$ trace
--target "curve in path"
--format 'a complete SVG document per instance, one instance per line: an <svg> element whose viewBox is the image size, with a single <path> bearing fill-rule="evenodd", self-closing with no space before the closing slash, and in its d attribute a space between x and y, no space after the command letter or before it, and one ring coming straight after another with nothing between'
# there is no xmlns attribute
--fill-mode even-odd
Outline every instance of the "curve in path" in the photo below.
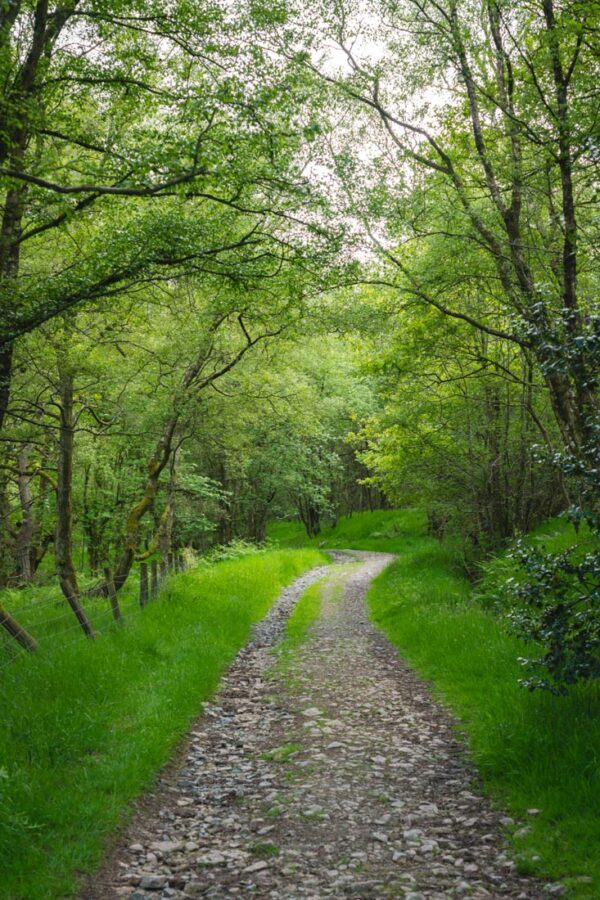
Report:
<svg viewBox="0 0 600 900"><path fill-rule="evenodd" d="M502 815L481 795L475 774L449 714L430 697L426 686L399 658L388 640L368 621L363 598L372 579L394 558L388 554L352 552L335 555L344 565L314 569L287 589L230 668L217 694L193 729L183 762L166 771L153 794L131 824L123 840L83 896L87 899L126 896L136 900L155 897L266 898L425 898L482 897L541 898L552 888L516 874L502 834ZM321 615L306 640L282 666L276 664L273 649L282 634L285 621L302 590L325 574Z"/></svg>

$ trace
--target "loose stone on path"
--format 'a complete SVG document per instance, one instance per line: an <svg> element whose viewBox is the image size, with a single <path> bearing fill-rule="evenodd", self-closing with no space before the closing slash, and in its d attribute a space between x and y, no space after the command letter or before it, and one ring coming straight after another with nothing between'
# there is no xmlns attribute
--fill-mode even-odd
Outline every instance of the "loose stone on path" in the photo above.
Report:
<svg viewBox="0 0 600 900"><path fill-rule="evenodd" d="M359 560L361 565L313 569L287 589L238 656L192 732L184 764L165 772L152 798L131 823L124 838L83 893L84 900L208 897L262 897L274 900L331 897L377 898L396 897L412 900L464 897L529 899L556 896L562 889L517 875L503 836L503 817L479 792L476 776L448 713L432 700L425 685L399 658L385 637L370 624L363 600L370 581L394 558L386 554L352 552L338 561ZM345 582L342 599L325 586L322 614L307 640L281 668L272 649L282 636L285 622L301 592L326 575L333 585Z"/></svg>

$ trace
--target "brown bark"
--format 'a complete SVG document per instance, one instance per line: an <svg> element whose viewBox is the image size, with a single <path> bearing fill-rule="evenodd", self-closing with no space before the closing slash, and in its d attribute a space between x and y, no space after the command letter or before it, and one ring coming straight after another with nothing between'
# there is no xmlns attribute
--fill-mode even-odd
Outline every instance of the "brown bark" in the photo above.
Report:
<svg viewBox="0 0 600 900"><path fill-rule="evenodd" d="M16 536L11 525L11 511L8 492L8 481L4 476L0 474L0 587L5 587L13 573L14 567L14 545Z"/></svg>
<svg viewBox="0 0 600 900"><path fill-rule="evenodd" d="M57 520L55 542L55 551L58 576L61 588L79 624L86 635L91 638L95 637L95 633L80 602L78 582L72 556L72 485L74 442L73 389L74 380L72 373L61 364L59 373L60 411L59 450L57 488Z"/></svg>
<svg viewBox="0 0 600 900"><path fill-rule="evenodd" d="M157 596L158 592L158 563L156 559L152 559L150 566L150 598L153 599Z"/></svg>
<svg viewBox="0 0 600 900"><path fill-rule="evenodd" d="M300 517L305 527L306 532L309 537L315 537L320 533L321 529L320 514L318 509L310 499L298 497L298 508Z"/></svg>
<svg viewBox="0 0 600 900"><path fill-rule="evenodd" d="M172 454L170 469L170 474L167 503L162 518L158 544L158 548L162 557L167 557L172 550L173 526L174 528L177 479L177 466L179 454L179 449Z"/></svg>
<svg viewBox="0 0 600 900"><path fill-rule="evenodd" d="M131 508L127 517L123 547L123 551L116 569L115 578L115 586L118 591L124 584L130 572L136 555L139 533L140 522L153 503L157 493L161 474L168 462L171 454L175 430L178 417L174 416L169 419L164 427L163 432L155 448L153 455L148 464L146 481L142 499Z"/></svg>
<svg viewBox="0 0 600 900"><path fill-rule="evenodd" d="M8 408L10 397L10 391L12 371L13 345L11 341L0 346L0 429L2 428Z"/></svg>
<svg viewBox="0 0 600 900"><path fill-rule="evenodd" d="M50 13L47 0L37 0L33 13L33 27L29 46L25 53L22 65L15 67L16 75L12 84L8 85L0 114L0 165L7 163L11 171L19 173L23 171L25 151L32 135L31 112L38 89L38 74L41 61L49 59L54 44L62 29L75 10L78 0L58 6ZM21 185L7 189L4 201L0 233L0 280L6 304L10 304L11 286L19 272L20 242L25 199L27 186ZM12 374L13 334L3 333L0 345L0 429L3 425L9 403ZM0 14L0 47L6 47L11 38L11 30L17 18L21 3L9 0Z"/></svg>
<svg viewBox="0 0 600 900"><path fill-rule="evenodd" d="M10 635L14 639L25 649L31 652L38 649L38 645L36 641L4 608L0 606L0 624Z"/></svg>
<svg viewBox="0 0 600 900"><path fill-rule="evenodd" d="M108 596L110 601L112 614L115 621L119 622L122 618L114 583L112 572L110 568L108 567L103 569Z"/></svg>
<svg viewBox="0 0 600 900"><path fill-rule="evenodd" d="M33 498L31 490L31 476L29 472L29 464L30 444L24 444L17 455L18 481L19 498L21 507L22 521L17 536L16 543L20 577L25 581L31 581L33 576L33 553L32 546L35 529L33 510Z"/></svg>
<svg viewBox="0 0 600 900"><path fill-rule="evenodd" d="M142 609L147 605L149 593L148 586L148 568L146 563L142 562L140 565L140 574L139 597L140 606Z"/></svg>

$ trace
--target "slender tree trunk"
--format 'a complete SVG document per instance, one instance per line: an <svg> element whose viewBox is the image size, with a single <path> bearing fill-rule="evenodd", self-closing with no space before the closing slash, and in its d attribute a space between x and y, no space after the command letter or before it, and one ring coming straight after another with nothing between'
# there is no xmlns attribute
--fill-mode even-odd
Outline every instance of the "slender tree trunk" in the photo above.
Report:
<svg viewBox="0 0 600 900"><path fill-rule="evenodd" d="M33 576L32 557L32 546L35 529L33 510L33 499L31 489L31 476L29 472L29 464L30 444L24 444L17 455L18 479L18 486L22 520L17 536L17 551L20 577L27 582L31 581Z"/></svg>
<svg viewBox="0 0 600 900"><path fill-rule="evenodd" d="M170 476L168 490L167 504L160 524L159 545L159 550L163 558L167 558L169 553L173 551L173 532L175 517L175 511L177 480L177 468L179 453L178 449L171 455Z"/></svg>
<svg viewBox="0 0 600 900"><path fill-rule="evenodd" d="M73 375L62 367L59 373L60 406L61 404L60 419L59 448L57 490L57 521L55 543L56 562L60 586L84 633L91 638L96 635L80 602L77 578L72 556L72 486L74 438L73 393Z"/></svg>
<svg viewBox="0 0 600 900"><path fill-rule="evenodd" d="M109 598L111 606L111 610L114 620L118 622L121 621L122 617L113 578L112 571L108 566L103 569Z"/></svg>
<svg viewBox="0 0 600 900"><path fill-rule="evenodd" d="M221 457L218 464L218 478L221 488L222 494L222 498L219 505L216 536L218 544L225 545L231 542L233 536L232 527L232 522L233 486L229 484L227 471L224 457ZM229 502L226 501L225 497L229 497Z"/></svg>
<svg viewBox="0 0 600 900"><path fill-rule="evenodd" d="M38 645L34 638L0 605L0 624L9 634L13 638L25 649L29 651L34 651L38 649Z"/></svg>
<svg viewBox="0 0 600 900"><path fill-rule="evenodd" d="M148 570L147 563L143 562L140 565L139 601L140 605L142 609L147 605L149 596L149 589Z"/></svg>
<svg viewBox="0 0 600 900"><path fill-rule="evenodd" d="M10 392L12 371L13 346L12 342L8 342L0 346L0 430L3 426L8 408L10 397Z"/></svg>
<svg viewBox="0 0 600 900"><path fill-rule="evenodd" d="M157 494L160 476L171 456L174 435L178 417L174 416L167 421L152 457L148 464L146 482L142 499L131 508L127 516L123 546L123 551L117 566L114 579L116 590L120 590L129 575L135 558L138 542L140 521L151 507Z"/></svg>
<svg viewBox="0 0 600 900"><path fill-rule="evenodd" d="M8 164L13 171L23 171L25 152L32 135L31 110L39 110L39 63L49 59L60 33L75 11L79 0L58 5L50 14L48 0L38 0L33 5L30 37L26 30L16 38L20 51L21 62L13 68L14 78L9 79L4 87L3 115L0 124L0 165ZM0 240L0 277L6 298L10 296L10 285L17 277L19 269L20 242L26 186L9 187L4 198ZM0 331L0 429L2 429L10 398L14 334L8 326L5 331ZM23 5L13 0L0 4L0 47L3 54L11 53L10 46L15 37L11 33Z"/></svg>
<svg viewBox="0 0 600 900"><path fill-rule="evenodd" d="M311 500L305 500L299 497L298 504L298 510L308 536L313 537L319 534L321 529L320 518L320 514L318 509Z"/></svg>
<svg viewBox="0 0 600 900"><path fill-rule="evenodd" d="M50 545L53 543L55 536L54 532L48 532L38 541L34 544L33 550L32 563L31 563L33 574L36 572L45 556Z"/></svg>
<svg viewBox="0 0 600 900"><path fill-rule="evenodd" d="M150 579L150 599L154 599L157 595L158 591L158 563L156 559L152 559L150 566L151 566L150 570L151 574Z"/></svg>
<svg viewBox="0 0 600 900"><path fill-rule="evenodd" d="M16 537L11 525L11 512L8 491L8 480L0 473L0 587L5 587L14 572L14 544Z"/></svg>

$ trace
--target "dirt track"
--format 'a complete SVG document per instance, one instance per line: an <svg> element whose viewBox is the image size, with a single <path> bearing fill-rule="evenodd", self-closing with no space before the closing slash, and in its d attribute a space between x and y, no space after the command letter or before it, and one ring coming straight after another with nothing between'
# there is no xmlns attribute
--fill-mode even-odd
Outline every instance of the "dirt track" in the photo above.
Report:
<svg viewBox="0 0 600 900"><path fill-rule="evenodd" d="M480 793L475 775L447 712L432 700L426 686L399 658L387 639L369 623L363 599L371 580L393 559L387 554L353 552L343 564L313 571L286 591L229 670L218 693L192 731L185 759L165 771L155 792L145 799L127 832L83 897L100 898L262 897L267 898L380 897L429 898L475 897L540 898L553 895L553 888L516 875L502 835L502 817ZM281 638L284 622L304 587L325 574L322 614L306 641L282 667L272 649Z"/></svg>

